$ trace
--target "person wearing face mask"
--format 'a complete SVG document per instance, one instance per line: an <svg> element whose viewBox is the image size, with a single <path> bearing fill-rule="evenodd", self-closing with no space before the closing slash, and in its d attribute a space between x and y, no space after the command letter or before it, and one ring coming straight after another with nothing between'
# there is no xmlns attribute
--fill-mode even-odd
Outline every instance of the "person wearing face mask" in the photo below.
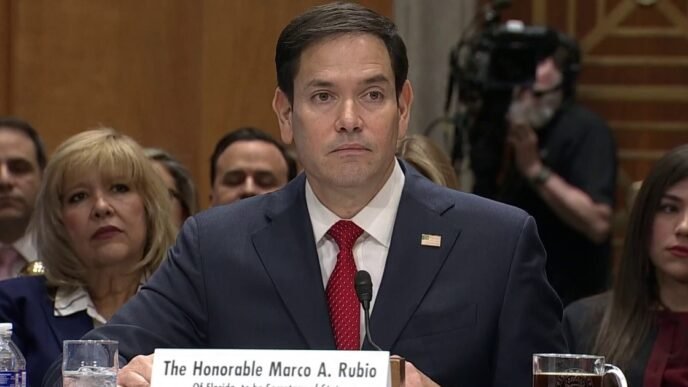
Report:
<svg viewBox="0 0 688 387"><path fill-rule="evenodd" d="M534 216L548 255L547 272L550 281L565 305L577 299L601 292L607 287L610 270L610 237L617 164L615 140L603 119L575 102L575 78L579 70L580 56L576 43L560 34L558 47L537 65L535 82L532 87L515 90L507 116L507 151L509 155L496 199L520 207Z"/></svg>

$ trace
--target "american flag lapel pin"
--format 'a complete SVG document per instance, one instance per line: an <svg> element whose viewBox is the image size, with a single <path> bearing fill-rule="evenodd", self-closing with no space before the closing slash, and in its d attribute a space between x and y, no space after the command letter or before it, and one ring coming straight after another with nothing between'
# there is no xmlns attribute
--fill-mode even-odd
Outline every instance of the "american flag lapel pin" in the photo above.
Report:
<svg viewBox="0 0 688 387"><path fill-rule="evenodd" d="M440 247L441 245L441 235L427 234L422 234L421 237L421 245L423 246Z"/></svg>

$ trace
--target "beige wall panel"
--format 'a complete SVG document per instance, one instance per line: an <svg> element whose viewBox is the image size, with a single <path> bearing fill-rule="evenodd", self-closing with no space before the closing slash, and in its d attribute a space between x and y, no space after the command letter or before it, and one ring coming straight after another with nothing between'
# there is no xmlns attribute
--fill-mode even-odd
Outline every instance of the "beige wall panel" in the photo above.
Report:
<svg viewBox="0 0 688 387"><path fill-rule="evenodd" d="M584 71L584 78L586 83L593 84L620 85L663 85L668 86L683 85L688 83L688 62L683 65L660 66L636 65L627 65L622 67L608 66L587 66Z"/></svg>
<svg viewBox="0 0 688 387"><path fill-rule="evenodd" d="M654 102L646 101L620 101L590 98L589 100L585 101L585 105L604 117L608 121L616 120L633 121L669 121L673 122L680 121L688 121L688 116L685 102L663 101Z"/></svg>
<svg viewBox="0 0 688 387"><path fill-rule="evenodd" d="M8 0L1 0L0 3L0 115L7 115L10 111L10 101L9 96L11 84L11 76L10 59L11 48L10 44L11 20L10 16L12 3Z"/></svg>
<svg viewBox="0 0 688 387"><path fill-rule="evenodd" d="M28 2L17 1L12 34L14 54L12 58L13 80L12 99L13 113L26 118L35 124L45 138L50 150L71 134L99 125L112 126L132 136L147 146L160 146L173 152L186 163L195 163L194 151L197 136L194 130L200 118L200 9L194 2L125 0L116 2L71 0L67 1L36 0Z"/></svg>
<svg viewBox="0 0 688 387"><path fill-rule="evenodd" d="M157 146L169 150L190 168L198 186L202 208L208 205L208 160L215 141L224 133L243 125L255 125L277 134L276 121L270 105L275 86L274 49L278 33L291 18L311 6L323 2L314 0L204 0L200 1L132 0L107 1L103 0L26 1L0 0L0 114L12 114L23 117L33 123L45 138L48 149L52 150L69 135L100 124L114 127L134 137L146 146ZM392 14L392 0L369 0L362 3L388 16Z"/></svg>
<svg viewBox="0 0 688 387"><path fill-rule="evenodd" d="M656 150L662 151L673 148L680 144L688 143L688 128L681 130L670 131L658 130L645 130L623 131L617 130L617 144L620 149L641 149L649 151Z"/></svg>

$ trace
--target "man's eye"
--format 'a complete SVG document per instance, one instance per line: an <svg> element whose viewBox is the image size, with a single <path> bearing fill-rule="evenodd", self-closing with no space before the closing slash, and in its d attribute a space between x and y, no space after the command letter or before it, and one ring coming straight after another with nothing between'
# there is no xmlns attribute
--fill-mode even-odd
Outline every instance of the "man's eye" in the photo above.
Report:
<svg viewBox="0 0 688 387"><path fill-rule="evenodd" d="M240 171L236 171L234 172L226 173L223 179L223 184L227 186L234 186L242 184L245 179L246 179L246 175L244 172Z"/></svg>
<svg viewBox="0 0 688 387"><path fill-rule="evenodd" d="M256 184L262 187L266 188L270 188L276 186L277 182L276 178L273 174L269 173L257 173L255 176L255 180Z"/></svg>
<svg viewBox="0 0 688 387"><path fill-rule="evenodd" d="M320 93L316 93L314 96L315 101L318 102L327 102L331 99L331 95L329 93L321 92Z"/></svg>
<svg viewBox="0 0 688 387"><path fill-rule="evenodd" d="M26 160L22 159L14 159L8 161L8 169L11 173L19 175L30 173L35 169L32 164Z"/></svg>
<svg viewBox="0 0 688 387"><path fill-rule="evenodd" d="M367 94L369 99L373 101L378 101L382 100L384 96L382 92L378 91L372 91L368 93Z"/></svg>

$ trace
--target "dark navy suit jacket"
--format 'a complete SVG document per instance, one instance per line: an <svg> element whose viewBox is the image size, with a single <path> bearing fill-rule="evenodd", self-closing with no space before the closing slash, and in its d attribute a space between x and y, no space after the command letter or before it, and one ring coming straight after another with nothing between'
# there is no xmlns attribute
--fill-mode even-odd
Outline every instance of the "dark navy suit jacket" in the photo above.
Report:
<svg viewBox="0 0 688 387"><path fill-rule="evenodd" d="M532 218L516 208L435 185L402 162L406 178L380 288L371 317L372 336L381 348L405 357L442 386L531 386L533 352L567 352L561 328L561 305L545 276L545 254ZM142 289L107 324L88 333L87 338L110 338L120 341L120 353L127 359L162 347L215 348L335 349L317 252L305 198L305 178L302 174L281 190L206 211L187 220L168 258ZM422 234L441 235L441 247L422 246Z"/></svg>
<svg viewBox="0 0 688 387"><path fill-rule="evenodd" d="M13 340L27 360L27 386L40 386L44 375L46 371L62 352L62 341L66 339L78 339L93 328L93 321L84 311L69 316L61 317L54 316L54 304L48 293L45 283L45 278L41 276L20 278L0 281L0 322L13 322Z"/></svg>

